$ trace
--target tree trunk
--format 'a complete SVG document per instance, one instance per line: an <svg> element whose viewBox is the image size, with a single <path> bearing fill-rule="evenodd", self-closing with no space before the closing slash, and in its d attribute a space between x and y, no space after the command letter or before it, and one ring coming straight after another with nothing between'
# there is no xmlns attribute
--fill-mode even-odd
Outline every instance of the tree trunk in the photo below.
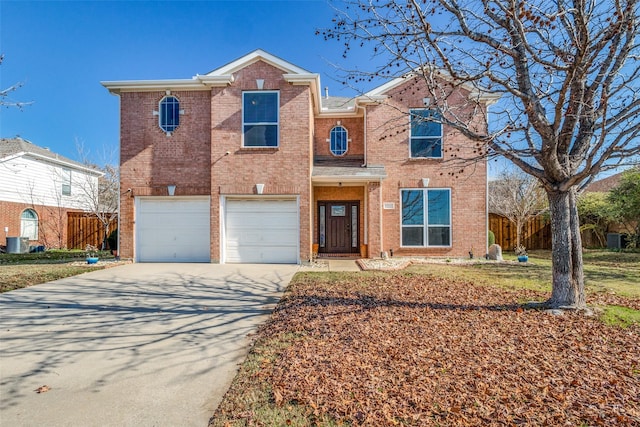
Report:
<svg viewBox="0 0 640 427"><path fill-rule="evenodd" d="M581 309L586 307L582 253L582 248L576 199L576 189L573 187L567 191L562 192L549 190L548 194L551 222L552 244L552 295L546 304L551 308L570 308Z"/></svg>
<svg viewBox="0 0 640 427"><path fill-rule="evenodd" d="M521 243L522 238L523 220L522 222L519 218L516 222L516 244L514 248L519 247L522 245L522 241Z"/></svg>

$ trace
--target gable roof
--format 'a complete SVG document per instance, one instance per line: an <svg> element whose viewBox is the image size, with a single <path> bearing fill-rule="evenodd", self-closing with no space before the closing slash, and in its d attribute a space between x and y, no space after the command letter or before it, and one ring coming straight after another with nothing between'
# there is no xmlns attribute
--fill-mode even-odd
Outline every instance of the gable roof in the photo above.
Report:
<svg viewBox="0 0 640 427"><path fill-rule="evenodd" d="M0 138L0 162L23 156L32 157L62 166L73 168L87 173L92 175L99 176L103 175L103 173L87 166L83 164L67 158L42 147L36 145L25 139L17 137L18 138Z"/></svg>
<svg viewBox="0 0 640 427"><path fill-rule="evenodd" d="M261 60L289 74L314 74L289 62L284 60L261 49L257 49L231 62L209 72L204 76L216 76L232 74L249 65Z"/></svg>
<svg viewBox="0 0 640 427"><path fill-rule="evenodd" d="M360 107L367 104L379 102L385 99L388 91L418 76L417 72L409 73L404 76L393 79L361 96L350 98L321 96L320 74L310 72L261 49L257 49L205 74L197 74L190 79L162 80L142 80L104 81L100 83L116 96L122 92L131 92L169 90L208 90L212 87L223 87L234 83L234 73L258 61L262 61L283 71L283 78L292 85L308 85L313 95L314 105L316 113L328 117L339 115L360 115ZM500 95L480 90L465 82L462 87L470 92L469 98L475 97L488 105L496 102ZM440 77L449 81L453 81L452 77L447 77L446 73L440 72Z"/></svg>
<svg viewBox="0 0 640 427"><path fill-rule="evenodd" d="M590 184L585 188L584 192L588 193L595 192L600 192L604 193L608 192L619 185L621 180L622 174L625 172L621 172L605 178L595 181Z"/></svg>
<svg viewBox="0 0 640 427"><path fill-rule="evenodd" d="M190 79L160 80L136 80L114 81L102 81L101 84L114 94L129 91L185 90L207 90L212 87L226 86L234 82L234 73L258 61L263 61L283 71L283 78L291 84L309 84L315 92L319 92L319 75L308 71L260 49L257 49L229 63L211 71L203 75L197 74Z"/></svg>
<svg viewBox="0 0 640 427"><path fill-rule="evenodd" d="M373 89L362 96L363 100L379 100L385 97L389 91L411 80L420 76L420 71L414 71L393 79ZM488 106L498 101L501 96L500 94L481 89L467 82L460 82L460 87L461 87L469 92L469 99L476 99L483 102ZM437 77L449 82L459 82L443 70L436 70L437 74Z"/></svg>

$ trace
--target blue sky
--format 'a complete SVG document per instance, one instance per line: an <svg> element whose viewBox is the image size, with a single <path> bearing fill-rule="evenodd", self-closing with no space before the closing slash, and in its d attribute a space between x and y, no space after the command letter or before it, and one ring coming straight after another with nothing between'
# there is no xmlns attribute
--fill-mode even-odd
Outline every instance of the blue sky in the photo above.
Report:
<svg viewBox="0 0 640 427"><path fill-rule="evenodd" d="M0 87L4 89L19 81L25 85L11 95L14 100L34 102L21 111L14 108L0 110L0 137L18 136L72 159L78 159L75 140L81 141L94 159L104 148L117 147L119 138L119 100L100 85L100 81L147 79L188 79L198 73L203 74L259 48L321 76L322 86L329 86L331 95L352 96L335 80L337 73L331 62L343 65L339 43L325 41L314 33L316 28L330 26L333 13L330 5L324 0L272 1L28 1L0 0L0 51L6 56L0 68ZM356 53L348 61L369 60L364 52Z"/></svg>

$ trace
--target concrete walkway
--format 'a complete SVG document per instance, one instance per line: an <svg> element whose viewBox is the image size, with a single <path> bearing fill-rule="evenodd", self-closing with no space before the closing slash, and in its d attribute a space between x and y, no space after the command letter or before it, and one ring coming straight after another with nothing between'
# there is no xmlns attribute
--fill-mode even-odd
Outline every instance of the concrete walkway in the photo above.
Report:
<svg viewBox="0 0 640 427"><path fill-rule="evenodd" d="M205 427L247 353L250 341L247 335L266 319L299 266L292 265L141 264L132 264L86 274L0 295L0 426L198 426ZM35 390L46 385L51 389L39 395Z"/></svg>
<svg viewBox="0 0 640 427"><path fill-rule="evenodd" d="M362 270L360 268L354 260L329 259L328 262L328 271L335 272L341 271L346 272L358 272Z"/></svg>
<svg viewBox="0 0 640 427"><path fill-rule="evenodd" d="M354 259L320 259L313 263L300 266L300 271L323 272L357 272L362 271Z"/></svg>

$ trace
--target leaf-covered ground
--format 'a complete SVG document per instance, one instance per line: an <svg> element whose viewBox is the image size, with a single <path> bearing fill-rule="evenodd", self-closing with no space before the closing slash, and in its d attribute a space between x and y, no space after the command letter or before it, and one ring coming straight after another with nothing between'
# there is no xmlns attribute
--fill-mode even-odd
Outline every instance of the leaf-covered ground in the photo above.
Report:
<svg viewBox="0 0 640 427"><path fill-rule="evenodd" d="M635 325L625 329L607 326L596 319L576 313L557 315L521 308L521 302L543 299L547 295L529 291L510 291L420 275L388 274L342 276L341 280L310 274L297 276L266 327L259 333L259 340L272 340L278 336L297 337L292 345L285 347L273 361L265 361L256 375L269 383L273 401L279 406L293 405L305 407L309 417L328 416L340 423L375 426L396 425L532 425L604 425L640 425L640 327ZM599 295L589 303L604 303L639 307L638 300L625 300L609 295Z"/></svg>

